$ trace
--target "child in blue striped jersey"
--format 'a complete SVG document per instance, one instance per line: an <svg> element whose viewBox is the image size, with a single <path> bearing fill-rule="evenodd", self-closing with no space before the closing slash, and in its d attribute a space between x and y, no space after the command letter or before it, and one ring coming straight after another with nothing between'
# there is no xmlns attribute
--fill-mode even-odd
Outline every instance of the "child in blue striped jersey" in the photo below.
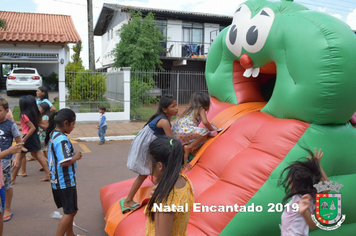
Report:
<svg viewBox="0 0 356 236"><path fill-rule="evenodd" d="M48 144L48 162L50 174L50 179L52 190L54 200L58 208L63 208L63 216L60 221L56 232L56 236L73 235L73 221L78 209L77 205L76 174L76 161L82 158L82 152L75 152L71 143L66 135L70 133L74 128L76 117L74 112L68 108L64 108L57 112L52 113L49 118L49 124L46 133L45 144Z"/></svg>

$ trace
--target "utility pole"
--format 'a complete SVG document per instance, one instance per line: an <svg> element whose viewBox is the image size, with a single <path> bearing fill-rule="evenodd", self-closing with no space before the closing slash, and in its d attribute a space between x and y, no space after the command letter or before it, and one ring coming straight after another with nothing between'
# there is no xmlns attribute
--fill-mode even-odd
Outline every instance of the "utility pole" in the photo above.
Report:
<svg viewBox="0 0 356 236"><path fill-rule="evenodd" d="M88 25L88 34L89 58L89 70L92 72L96 71L95 70L95 65L94 48L94 44L93 25L93 21L92 4L92 0L87 0L87 7Z"/></svg>

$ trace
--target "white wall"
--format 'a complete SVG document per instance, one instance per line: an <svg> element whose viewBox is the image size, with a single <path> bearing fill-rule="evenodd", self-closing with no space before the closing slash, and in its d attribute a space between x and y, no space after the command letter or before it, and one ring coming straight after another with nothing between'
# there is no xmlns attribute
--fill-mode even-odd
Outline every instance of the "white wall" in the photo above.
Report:
<svg viewBox="0 0 356 236"><path fill-rule="evenodd" d="M174 20L167 20L167 47L171 45L171 44L175 44L171 53L172 57L181 57L182 53L182 45L179 45L181 44L177 42L182 42L183 38L182 23L182 21ZM174 42L169 42L172 41Z"/></svg>
<svg viewBox="0 0 356 236"><path fill-rule="evenodd" d="M212 42L211 40L210 33L214 31L219 30L219 24L217 24L205 23L204 26L204 51L206 55L209 50L209 48Z"/></svg>
<svg viewBox="0 0 356 236"><path fill-rule="evenodd" d="M101 59L103 67L113 63L114 62L114 58L113 57L109 57L108 55L116 46L120 41L120 37L117 35L117 31L121 28L123 24L128 24L129 14L125 13L121 13L115 12L115 14L113 18L108 27L108 31L103 35L101 40L102 42L102 54ZM111 39L111 32L113 33L113 37ZM108 37L108 33L109 35L109 40Z"/></svg>

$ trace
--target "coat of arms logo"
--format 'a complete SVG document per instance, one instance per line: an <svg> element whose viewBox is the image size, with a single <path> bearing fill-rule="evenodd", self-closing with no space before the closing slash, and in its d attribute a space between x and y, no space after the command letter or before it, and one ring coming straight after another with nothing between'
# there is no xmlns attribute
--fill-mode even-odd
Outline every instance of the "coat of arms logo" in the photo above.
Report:
<svg viewBox="0 0 356 236"><path fill-rule="evenodd" d="M320 182L318 184L312 185L317 189L316 200L316 209L315 214L312 214L312 219L318 228L329 231L339 228L344 221L346 216L341 214L341 197L340 190L343 185L337 182L333 183L333 181L324 181L324 183ZM321 193L328 190L333 191L338 193Z"/></svg>

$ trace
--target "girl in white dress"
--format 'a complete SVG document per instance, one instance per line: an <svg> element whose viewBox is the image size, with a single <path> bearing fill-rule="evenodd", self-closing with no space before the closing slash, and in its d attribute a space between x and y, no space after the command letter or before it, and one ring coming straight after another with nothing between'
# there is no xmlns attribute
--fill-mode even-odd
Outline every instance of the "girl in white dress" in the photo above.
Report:
<svg viewBox="0 0 356 236"><path fill-rule="evenodd" d="M178 115L178 108L176 100L172 95L163 95L159 103L157 111L149 120L141 131L137 135L133 141L131 145L128 157L127 166L129 169L138 174L138 176L134 182L128 195L125 199L120 199L121 206L123 206L121 210L124 213L135 210L140 207L140 204L134 201L133 198L136 193L144 181L150 173L149 163L148 156L148 150L149 144L159 136L164 135L171 137L173 137L170 121L172 116Z"/></svg>

